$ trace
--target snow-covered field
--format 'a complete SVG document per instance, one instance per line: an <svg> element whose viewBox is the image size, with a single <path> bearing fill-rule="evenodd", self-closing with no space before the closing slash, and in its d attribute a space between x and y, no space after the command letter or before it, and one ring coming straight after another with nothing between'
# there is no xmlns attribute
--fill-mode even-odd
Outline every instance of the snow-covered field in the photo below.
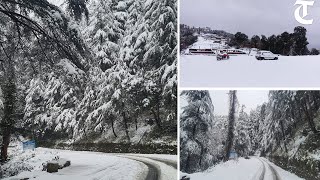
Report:
<svg viewBox="0 0 320 180"><path fill-rule="evenodd" d="M199 55L181 55L180 60L180 85L183 87L266 87L270 88L272 87L276 88L287 87L315 87L319 86L319 82L318 78L320 75L319 66L320 68L320 56L280 56L278 61L269 60L267 61L257 61L254 56L243 55L241 56L231 56L229 60L217 61L215 56Z"/></svg>
<svg viewBox="0 0 320 180"><path fill-rule="evenodd" d="M41 180L59 179L64 180L74 179L81 180L97 179L104 180L144 180L148 176L149 170L148 164L150 164L158 169L158 176L160 180L167 180L176 179L177 175L177 170L173 167L166 164L166 160L170 164L176 162L176 155L152 155L120 154L111 154L95 152L61 150L41 148L38 148L34 151L30 151L17 153L6 166L15 166L15 163L20 161L33 168L22 172L15 176L6 178L3 180L10 180L27 178ZM42 171L42 164L52 159L57 156L67 159L71 161L71 166L65 168L56 173L47 173L46 171ZM158 159L162 161L157 161Z"/></svg>
<svg viewBox="0 0 320 180"><path fill-rule="evenodd" d="M320 55L316 56L279 56L279 60L275 61L274 60L258 61L255 57L256 51L241 50L251 54L249 55L245 55L231 56L229 60L217 61L216 56L214 55L189 55L187 50L180 55L180 85L183 87L261 87L275 88L290 87L316 87L319 85L318 80L320 73L319 69L320 65ZM222 44L213 43L212 41L199 36L197 42L190 46L190 48L221 48Z"/></svg>
<svg viewBox="0 0 320 180"><path fill-rule="evenodd" d="M189 176L193 180L211 180L215 179L220 180L218 179L229 180L274 180L278 179L285 180L302 180L302 179L291 173L284 170L270 162L264 158L260 158L252 157L249 159L239 158L237 161L233 160L228 161L224 163L219 164L212 168L204 172L199 173L189 174L181 173L180 175L181 177L185 175ZM276 171L272 171L272 167L274 170Z"/></svg>

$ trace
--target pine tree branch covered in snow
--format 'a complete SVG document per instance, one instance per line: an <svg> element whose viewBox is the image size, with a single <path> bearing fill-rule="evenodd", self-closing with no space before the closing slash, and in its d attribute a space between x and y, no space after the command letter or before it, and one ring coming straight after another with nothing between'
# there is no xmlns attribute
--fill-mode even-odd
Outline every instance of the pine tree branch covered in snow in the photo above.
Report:
<svg viewBox="0 0 320 180"><path fill-rule="evenodd" d="M19 132L40 142L60 140L84 141L89 142L96 140L118 143L153 143L153 141L161 143L175 143L176 139L177 61L176 55L177 38L177 2L172 0L161 1L151 0L129 0L121 1L117 0L67 1L66 7L58 7L44 0L36 1L5 0L0 2L0 43L1 77L8 77L4 74L9 70L8 66L12 63L11 71L16 77L7 79L14 82L12 87L6 81L0 82L3 94L4 115L0 118L2 123L10 122L11 129L19 128ZM13 103L17 106L14 118L12 121L5 115L7 103ZM10 99L8 93L12 93L17 102ZM11 90L15 86L16 92Z"/></svg>

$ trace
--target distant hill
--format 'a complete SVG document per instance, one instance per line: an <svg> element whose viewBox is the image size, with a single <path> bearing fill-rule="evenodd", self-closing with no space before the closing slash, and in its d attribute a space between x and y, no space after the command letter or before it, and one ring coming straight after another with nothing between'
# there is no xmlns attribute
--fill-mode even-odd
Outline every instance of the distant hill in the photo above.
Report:
<svg viewBox="0 0 320 180"><path fill-rule="evenodd" d="M193 31L195 33L206 33L215 34L219 36L225 37L226 38L230 38L230 39L234 37L234 34L227 32L223 30L216 30L212 29L209 27L192 27L184 24L180 24L180 32L182 33L188 31Z"/></svg>

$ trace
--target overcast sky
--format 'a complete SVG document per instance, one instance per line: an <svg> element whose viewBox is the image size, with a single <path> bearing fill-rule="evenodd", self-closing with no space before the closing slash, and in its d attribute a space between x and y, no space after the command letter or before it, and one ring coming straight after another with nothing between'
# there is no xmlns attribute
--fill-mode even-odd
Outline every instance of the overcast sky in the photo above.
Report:
<svg viewBox="0 0 320 180"><path fill-rule="evenodd" d="M269 36L273 34L278 35L285 31L292 32L295 26L303 26L295 20L294 12L297 6L294 6L296 0L180 0L180 20L182 24L186 24L191 26L210 27L217 30L224 30L233 34L239 31L247 34L250 38L254 35L265 35ZM320 48L320 0L315 0L313 7L309 6L308 11L309 15L305 19L314 19L313 25L303 25L308 31L307 36L308 34L309 47L313 47Z"/></svg>
<svg viewBox="0 0 320 180"><path fill-rule="evenodd" d="M250 114L251 109L255 109L258 105L260 105L268 100L268 95L269 91L259 90L255 91L251 90L247 91L241 90L242 91L237 91L237 96L240 106L244 105L246 106L245 111ZM219 90L215 90L217 91L210 91L210 95L214 106L214 114L219 115L227 115L228 113L229 108L228 99L228 94L226 94L230 91Z"/></svg>

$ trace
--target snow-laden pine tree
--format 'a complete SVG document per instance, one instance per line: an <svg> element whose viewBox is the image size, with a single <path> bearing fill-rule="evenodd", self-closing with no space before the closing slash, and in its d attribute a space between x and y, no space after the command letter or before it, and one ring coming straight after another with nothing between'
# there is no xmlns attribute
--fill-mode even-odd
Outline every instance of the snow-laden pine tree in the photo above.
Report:
<svg viewBox="0 0 320 180"><path fill-rule="evenodd" d="M249 119L251 126L250 132L251 142L251 150L252 148L251 154L253 154L257 151L258 151L261 146L261 143L263 135L263 130L264 121L266 117L266 103L260 105L256 108L250 111L249 118Z"/></svg>
<svg viewBox="0 0 320 180"><path fill-rule="evenodd" d="M245 110L245 106L243 105L239 113L238 117L236 121L235 127L235 131L234 148L238 155L242 157L248 156L251 151L251 143L250 139L252 134L251 132L252 128L251 123L250 123L248 114L243 110Z"/></svg>
<svg viewBox="0 0 320 180"><path fill-rule="evenodd" d="M211 134L212 128L214 121L214 114L213 116L214 109L210 95L208 91L183 91L181 94L181 98L187 100L187 105L182 108L182 112L180 118L180 163L181 171L191 173L205 170L214 163L214 158L213 158L211 149L212 147L212 138Z"/></svg>
<svg viewBox="0 0 320 180"><path fill-rule="evenodd" d="M104 71L110 68L116 64L116 60L119 56L120 45L119 43L122 37L122 31L120 30L121 24L117 21L116 17L111 8L111 4L112 4L111 0L99 0L93 1L90 5L90 10L91 14L90 14L88 26L85 27L83 32L85 35L86 40L96 56L97 60L95 60L94 64L100 64L100 68Z"/></svg>
<svg viewBox="0 0 320 180"><path fill-rule="evenodd" d="M300 124L306 124L307 128L304 130L306 134L317 134L318 130L314 121L318 115L320 95L318 91L270 91L268 103L258 107L255 111L250 114L250 119L255 123L254 127L255 136L254 149L261 149L261 155L271 154L278 150L288 153L288 145L292 139L293 136L297 133L296 129L298 129Z"/></svg>
<svg viewBox="0 0 320 180"><path fill-rule="evenodd" d="M155 115L155 117L157 124L161 124L160 115L159 113L161 104L167 106L166 109L171 109L171 116L175 117L176 101L177 97L174 95L177 93L176 88L177 77L176 69L177 63L176 59L177 43L176 35L177 31L177 18L176 1L172 0L159 1L153 0L146 1L144 8L145 10L144 20L147 32L147 39L145 48L146 52L143 57L142 62L144 73L143 78L146 79L145 84L147 88L148 98L150 102L150 107Z"/></svg>
<svg viewBox="0 0 320 180"><path fill-rule="evenodd" d="M235 124L237 108L238 102L236 92L238 92L234 90L230 90L229 93L229 104L228 123L228 129L226 141L225 150L224 161L230 160L229 159L230 153L233 148L234 150L234 142Z"/></svg>

